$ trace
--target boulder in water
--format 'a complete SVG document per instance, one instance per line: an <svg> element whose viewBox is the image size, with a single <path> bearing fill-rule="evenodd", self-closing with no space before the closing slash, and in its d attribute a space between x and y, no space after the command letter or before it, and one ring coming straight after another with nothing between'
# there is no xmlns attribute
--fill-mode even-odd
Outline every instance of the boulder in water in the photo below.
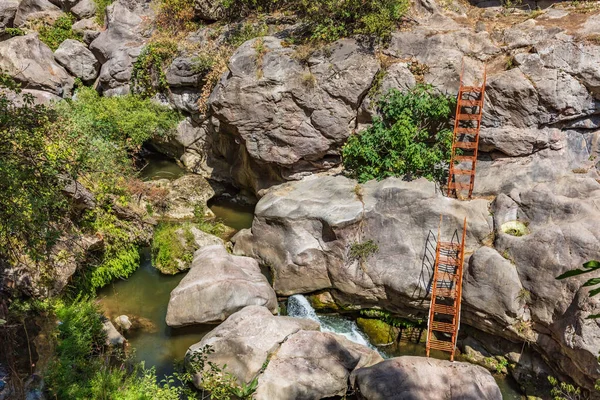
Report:
<svg viewBox="0 0 600 400"><path fill-rule="evenodd" d="M127 315L120 315L114 319L115 324L123 331L127 331L132 327L132 323Z"/></svg>
<svg viewBox="0 0 600 400"><path fill-rule="evenodd" d="M502 396L500 390L491 374L482 367L466 363L411 356L404 356L387 360L370 367L356 369L352 375L351 379L355 388L359 391L361 399L370 400L501 400Z"/></svg>
<svg viewBox="0 0 600 400"><path fill-rule="evenodd" d="M195 354L208 345L215 351L207 355L208 360L220 366L227 365L226 371L230 373L241 383L250 383L262 369L264 363L270 355L277 351L281 344L292 334L302 330L319 330L319 324L311 320L291 317L273 316L270 310L261 306L248 306L233 314L217 327L210 332L198 343L191 346L186 353L186 363L189 369ZM200 373L195 373L194 383L199 389L202 385Z"/></svg>
<svg viewBox="0 0 600 400"><path fill-rule="evenodd" d="M348 380L351 372L357 368L366 367L383 361L382 357L374 350L360 344L354 343L343 336L328 332L308 331L299 331L288 338L270 360L268 366L258 380L258 387L254 399L259 400L272 400L318 399L345 395L348 387Z"/></svg>
<svg viewBox="0 0 600 400"><path fill-rule="evenodd" d="M167 311L166 321L169 326L176 327L201 323L213 323L222 321L243 308L252 305L264 306L274 314L277 310L277 299L274 291L261 271L257 261L248 257L235 256L228 253L225 247L221 245L212 245L196 252L190 271L172 292Z"/></svg>
<svg viewBox="0 0 600 400"><path fill-rule="evenodd" d="M114 347L122 347L126 344L126 339L122 336L109 319L106 319L103 323L103 330L106 335L106 345Z"/></svg>

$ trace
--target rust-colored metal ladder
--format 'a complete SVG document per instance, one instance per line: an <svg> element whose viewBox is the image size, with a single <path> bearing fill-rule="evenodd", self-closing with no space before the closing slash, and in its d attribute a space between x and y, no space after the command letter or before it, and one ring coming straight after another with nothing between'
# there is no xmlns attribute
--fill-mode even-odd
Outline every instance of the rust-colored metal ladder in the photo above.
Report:
<svg viewBox="0 0 600 400"><path fill-rule="evenodd" d="M454 237L458 238L458 234L454 234L452 242L441 242L441 228L442 220L440 216L440 226L437 239L436 254L431 293L431 299L428 323L426 350L428 358L431 349L449 352L451 361L453 361L460 322L460 312L462 292L462 283L465 241L466 237L467 221L465 216L462 237L459 242ZM434 337L434 332L438 333L440 337Z"/></svg>
<svg viewBox="0 0 600 400"><path fill-rule="evenodd" d="M465 86L463 81L464 71L464 61L460 78L460 85L458 94L450 165L448 181L448 197L454 194L457 198L461 197L462 191L468 191L467 198L471 199L474 186L476 166L478 153L479 136L484 102L487 73L487 66L484 69L482 86ZM460 178L469 176L469 181Z"/></svg>

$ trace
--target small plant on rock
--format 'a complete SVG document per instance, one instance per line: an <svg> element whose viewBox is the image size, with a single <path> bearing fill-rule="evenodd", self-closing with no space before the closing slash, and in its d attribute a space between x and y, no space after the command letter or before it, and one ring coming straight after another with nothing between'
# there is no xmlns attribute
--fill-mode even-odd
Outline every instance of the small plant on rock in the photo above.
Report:
<svg viewBox="0 0 600 400"><path fill-rule="evenodd" d="M177 53L177 46L176 42L168 40L162 40L160 41L152 42L143 48L133 67L131 80L135 91L144 97L151 97L158 93L168 91L169 87L164 70L171 62Z"/></svg>
<svg viewBox="0 0 600 400"><path fill-rule="evenodd" d="M377 244L371 239L365 242L356 242L351 245L350 250L350 256L354 259L358 259L364 262L370 256L378 252L379 248Z"/></svg>

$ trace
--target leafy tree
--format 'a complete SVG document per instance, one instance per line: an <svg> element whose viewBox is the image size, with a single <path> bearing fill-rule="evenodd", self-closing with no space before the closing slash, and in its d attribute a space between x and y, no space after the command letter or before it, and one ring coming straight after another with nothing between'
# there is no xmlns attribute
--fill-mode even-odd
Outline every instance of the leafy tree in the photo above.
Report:
<svg viewBox="0 0 600 400"><path fill-rule="evenodd" d="M68 210L68 204L61 190L62 184L61 177L76 177L78 165L72 161L70 149L62 144L61 131L54 129L53 123L58 119L55 111L45 106L34 104L33 95L23 94L18 84L8 76L0 74L0 258L14 259L25 252L35 260L41 259L59 235L59 223ZM22 101L14 100L21 95Z"/></svg>
<svg viewBox="0 0 600 400"><path fill-rule="evenodd" d="M372 126L360 133L351 136L343 149L343 163L350 175L362 182L374 179L380 180L387 177L408 175L416 177L423 176L431 180L442 180L451 154L452 133L450 119L454 105L454 99L438 92L431 85L419 84L406 93L393 89L384 96L378 105L381 117L375 118Z"/></svg>
<svg viewBox="0 0 600 400"><path fill-rule="evenodd" d="M583 269L574 269L566 272L557 277L556 279L560 280L579 275L586 274L593 272L600 269L600 261L593 260L587 262L583 264ZM588 279L583 285L583 287L596 287L590 290L589 295L591 297L598 295L600 292L600 277ZM589 319L596 319L600 318L600 314L595 314L587 317Z"/></svg>

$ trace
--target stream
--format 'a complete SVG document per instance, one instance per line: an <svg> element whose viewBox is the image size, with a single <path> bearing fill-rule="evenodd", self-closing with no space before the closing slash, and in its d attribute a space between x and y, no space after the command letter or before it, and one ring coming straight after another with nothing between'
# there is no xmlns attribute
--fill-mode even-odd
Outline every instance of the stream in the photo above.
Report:
<svg viewBox="0 0 600 400"><path fill-rule="evenodd" d="M127 315L142 328L126 334L135 360L144 362L147 368L155 367L159 380L175 371L175 362L182 361L189 346L201 340L216 325L200 325L186 328L172 329L166 325L165 319L170 293L186 274L178 274L174 276L163 275L152 266L149 248L141 251L141 266L129 279L117 281L99 291L99 303L106 315L112 320L116 317L123 314ZM403 355L425 356L425 342L419 344L409 343L401 345L393 350L386 348L377 348L371 344L353 319L337 314L317 314L305 297L301 295L295 295L288 298L287 311L289 316L307 318L319 322L323 331L336 333L344 336L350 340L377 350L385 358ZM238 205L229 201L218 199L210 204L210 209L225 224L237 230L251 227L253 216L252 207ZM183 169L174 162L158 158L151 159L140 175L143 180L161 179L176 179L184 174ZM516 383L509 377L494 375L505 400L520 400L524 398L519 392ZM447 358L442 355L433 355L437 358Z"/></svg>

